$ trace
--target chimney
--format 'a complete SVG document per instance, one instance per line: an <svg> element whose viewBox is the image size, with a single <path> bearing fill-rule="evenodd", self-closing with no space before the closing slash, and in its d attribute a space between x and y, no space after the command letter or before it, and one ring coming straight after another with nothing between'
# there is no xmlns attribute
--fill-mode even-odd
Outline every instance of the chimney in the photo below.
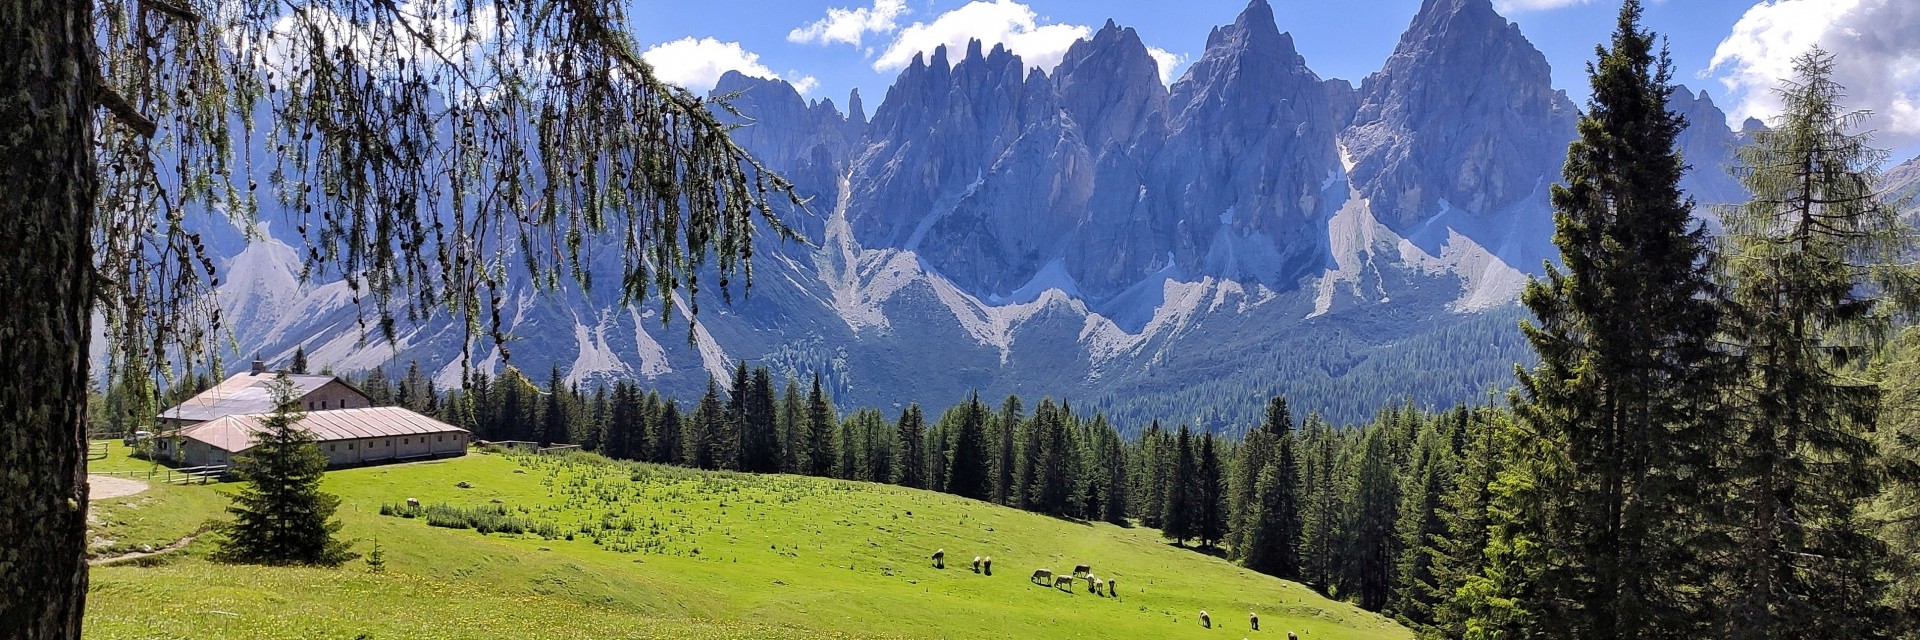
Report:
<svg viewBox="0 0 1920 640"><path fill-rule="evenodd" d="M251 373L254 375L260 375L266 373L267 370L263 360L260 357L257 353L251 364Z"/></svg>

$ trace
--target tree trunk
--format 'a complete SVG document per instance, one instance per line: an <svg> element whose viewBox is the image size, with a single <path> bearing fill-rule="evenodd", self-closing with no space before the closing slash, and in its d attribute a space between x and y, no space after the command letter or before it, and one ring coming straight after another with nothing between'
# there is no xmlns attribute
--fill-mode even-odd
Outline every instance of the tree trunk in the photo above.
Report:
<svg viewBox="0 0 1920 640"><path fill-rule="evenodd" d="M87 581L84 547L86 492L83 460L92 266L91 235L98 186L92 149L94 102L91 82L95 63L90 0L9 0L0 3L0 230L0 377L0 499L0 609L0 638L23 639L79 638Z"/></svg>

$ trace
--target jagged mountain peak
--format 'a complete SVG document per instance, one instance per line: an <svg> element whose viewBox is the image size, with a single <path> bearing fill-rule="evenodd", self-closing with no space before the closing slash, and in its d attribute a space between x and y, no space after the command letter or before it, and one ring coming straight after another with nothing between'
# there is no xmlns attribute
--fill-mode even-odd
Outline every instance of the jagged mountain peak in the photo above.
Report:
<svg viewBox="0 0 1920 640"><path fill-rule="evenodd" d="M1231 24L1211 29L1205 46L1210 53L1215 49L1270 52L1289 58L1298 56L1291 34L1279 30L1271 6L1264 0L1252 0Z"/></svg>
<svg viewBox="0 0 1920 640"><path fill-rule="evenodd" d="M1574 132L1577 108L1551 84L1551 69L1544 55L1486 0L1429 0L1412 20L1386 64L1362 83L1359 102L1350 127L1340 138L1354 165L1350 176L1376 217L1394 229L1409 230L1432 218L1459 211L1484 223L1516 208L1544 204L1546 195L1542 167L1558 167ZM1525 263L1538 264L1532 255L1508 255Z"/></svg>

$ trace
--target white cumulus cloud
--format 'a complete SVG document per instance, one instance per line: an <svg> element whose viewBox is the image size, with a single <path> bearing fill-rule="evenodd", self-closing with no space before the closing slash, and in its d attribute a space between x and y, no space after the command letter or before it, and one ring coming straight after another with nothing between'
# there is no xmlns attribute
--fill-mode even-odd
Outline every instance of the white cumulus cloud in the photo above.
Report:
<svg viewBox="0 0 1920 640"><path fill-rule="evenodd" d="M1749 9L1717 49L1706 75L1717 78L1736 99L1729 115L1737 121L1751 116L1764 119L1777 115L1781 107L1773 89L1792 74L1792 60L1816 45L1836 55L1835 79L1846 88L1845 107L1876 112L1868 124L1899 143L1920 139L1920 3L1912 0L1766 0Z"/></svg>
<svg viewBox="0 0 1920 640"><path fill-rule="evenodd" d="M902 15L909 12L905 0L875 0L871 7L847 8L829 8L827 17L792 30L787 36L788 41L803 44L813 43L826 44L838 42L860 47L864 35L868 33L891 33L897 30L897 19Z"/></svg>
<svg viewBox="0 0 1920 640"><path fill-rule="evenodd" d="M1174 72L1185 65L1190 59L1186 54L1178 54L1156 47L1148 46L1148 55L1153 58L1157 64L1159 77L1163 84L1168 84L1172 81Z"/></svg>
<svg viewBox="0 0 1920 640"><path fill-rule="evenodd" d="M656 77L696 92L704 92L712 90L720 77L728 71L738 71L744 75L770 79L785 79L803 95L817 86L817 79L793 73L794 78L784 78L760 62L758 54L746 50L737 42L723 42L710 37L701 39L686 38L655 45L643 52L642 57L655 68Z"/></svg>
<svg viewBox="0 0 1920 640"><path fill-rule="evenodd" d="M979 39L988 50L995 44L1002 44L1020 56L1027 65L1050 70L1057 65L1073 42L1088 37L1093 32L1089 26L1057 23L1043 24L1039 16L1028 6L1012 0L975 1L945 13L928 23L917 22L900 30L894 41L884 49L872 65L876 71L896 70L908 66L916 54L930 54L937 47L945 45L954 59L964 53L969 40Z"/></svg>

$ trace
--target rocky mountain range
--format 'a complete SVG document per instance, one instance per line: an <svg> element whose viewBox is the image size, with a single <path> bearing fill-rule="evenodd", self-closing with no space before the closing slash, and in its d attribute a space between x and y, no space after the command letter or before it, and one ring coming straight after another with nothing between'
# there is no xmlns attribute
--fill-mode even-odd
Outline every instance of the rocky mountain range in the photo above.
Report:
<svg viewBox="0 0 1920 640"><path fill-rule="evenodd" d="M655 306L622 306L612 293L520 290L507 303L513 365L539 373L556 364L582 384L631 377L687 398L742 359L797 377L820 371L841 403L895 410L912 400L941 409L969 392L1065 397L1132 429L1153 418L1225 430L1247 425L1272 392L1338 420L1351 420L1397 398L1424 405L1474 401L1509 382L1512 364L1529 356L1515 329L1517 292L1554 252L1547 195L1561 168L1580 108L1551 84L1547 59L1486 0L1427 0L1383 68L1358 83L1319 77L1277 25L1267 0L1253 0L1241 14L1208 34L1204 53L1168 87L1135 31L1109 22L1050 69L1031 67L1014 51L979 44L915 57L868 116L862 97L808 101L786 83L729 73L718 85L744 118L735 139L812 198L808 209L783 212L808 240L757 254L752 292L731 305L704 302L698 324L662 321ZM240 351L279 360L304 344L315 361L345 371L418 362L447 384L459 380L458 326L442 318L408 326L397 345L365 340L343 282L300 282L297 252L269 236L229 256L221 294ZM1724 169L1739 138L1706 94L1681 90L1672 105L1692 123L1680 147L1695 170L1685 185L1702 205L1743 197ZM501 366L501 356L487 345L472 357L483 369Z"/></svg>

